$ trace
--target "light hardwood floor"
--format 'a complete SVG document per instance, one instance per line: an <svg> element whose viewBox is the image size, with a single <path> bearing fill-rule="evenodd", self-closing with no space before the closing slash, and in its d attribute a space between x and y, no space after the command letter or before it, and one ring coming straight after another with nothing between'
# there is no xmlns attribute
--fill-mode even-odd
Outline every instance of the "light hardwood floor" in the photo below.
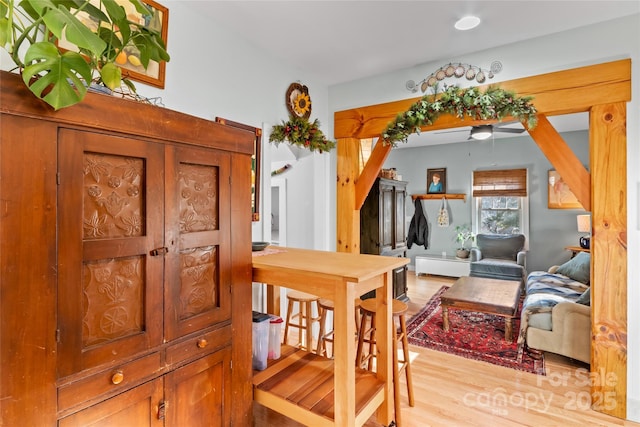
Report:
<svg viewBox="0 0 640 427"><path fill-rule="evenodd" d="M403 377L401 386L402 400L403 427L454 426L639 426L639 424L604 415L591 409L590 402L588 365L548 353L545 357L547 376L539 376L410 345L410 350L419 354L412 364L412 374L415 398L415 407L409 407L406 395L406 386ZM410 298L408 318L420 310L433 294L442 286L450 286L454 279L435 276L417 276L408 272L408 294ZM297 427L301 424L254 403L254 426ZM382 425L373 417L364 425L368 427L378 427Z"/></svg>

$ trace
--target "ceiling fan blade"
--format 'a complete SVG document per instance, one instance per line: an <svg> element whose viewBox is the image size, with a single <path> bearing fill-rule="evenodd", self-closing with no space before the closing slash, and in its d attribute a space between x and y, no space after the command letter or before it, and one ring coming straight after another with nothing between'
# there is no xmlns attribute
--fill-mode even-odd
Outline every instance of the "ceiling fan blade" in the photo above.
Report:
<svg viewBox="0 0 640 427"><path fill-rule="evenodd" d="M522 133L526 130L525 129L507 128L495 127L495 125L493 130L496 132L509 133Z"/></svg>
<svg viewBox="0 0 640 427"><path fill-rule="evenodd" d="M433 133L435 134L443 134L448 133L465 132L469 132L469 129L455 129L457 130L453 130L437 131Z"/></svg>

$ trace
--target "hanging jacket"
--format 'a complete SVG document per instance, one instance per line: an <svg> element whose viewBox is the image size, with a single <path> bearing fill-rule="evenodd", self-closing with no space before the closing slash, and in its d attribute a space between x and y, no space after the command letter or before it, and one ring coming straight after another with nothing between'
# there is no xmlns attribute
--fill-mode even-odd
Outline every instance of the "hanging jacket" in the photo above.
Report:
<svg viewBox="0 0 640 427"><path fill-rule="evenodd" d="M415 204L415 210L409 228L407 240L409 250L413 244L422 245L426 249L428 249L429 228L427 219L423 213L421 200L416 197Z"/></svg>

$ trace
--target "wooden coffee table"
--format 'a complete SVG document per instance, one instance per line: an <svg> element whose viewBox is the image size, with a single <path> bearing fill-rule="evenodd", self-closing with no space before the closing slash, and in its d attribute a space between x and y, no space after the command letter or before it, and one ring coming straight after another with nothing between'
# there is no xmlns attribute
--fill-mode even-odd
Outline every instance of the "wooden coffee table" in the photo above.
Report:
<svg viewBox="0 0 640 427"><path fill-rule="evenodd" d="M449 331L449 321L448 310L452 308L462 310L479 312L497 315L505 318L505 341L513 341L513 320L516 314L519 302L521 285L520 281L500 280L466 276L458 279L441 297L441 303L444 331Z"/></svg>

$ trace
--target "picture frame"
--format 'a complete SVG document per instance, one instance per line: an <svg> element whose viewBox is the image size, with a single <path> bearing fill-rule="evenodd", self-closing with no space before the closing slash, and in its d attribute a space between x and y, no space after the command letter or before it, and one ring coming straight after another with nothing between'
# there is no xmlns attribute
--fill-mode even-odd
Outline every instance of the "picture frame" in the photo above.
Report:
<svg viewBox="0 0 640 427"><path fill-rule="evenodd" d="M547 183L548 191L548 209L583 209L583 207L569 187L562 179L562 178L558 172L554 170L549 170Z"/></svg>
<svg viewBox="0 0 640 427"><path fill-rule="evenodd" d="M427 194L442 194L446 193L446 168L435 168L431 169L427 169Z"/></svg>
<svg viewBox="0 0 640 427"><path fill-rule="evenodd" d="M252 222L260 221L260 212L259 214L261 179L261 143L262 129L237 122L232 121L219 117L215 117L215 122L232 127L248 131L253 132L255 136L253 151L251 158L251 196Z"/></svg>
<svg viewBox="0 0 640 427"><path fill-rule="evenodd" d="M122 77L141 82L164 90L165 84L166 61L157 62L150 59L147 70L135 59L139 59L137 49L133 45L128 45L122 50L127 54L125 58L115 63L121 69ZM168 26L168 16L169 12L168 8L152 0L138 0L152 11L152 15L144 15L138 12L133 4L128 0L114 0L120 5L124 7L129 21L136 22L144 24L144 28L154 28L160 33L166 47L167 44ZM89 28L97 28L97 23L89 18L88 14L79 11L77 17ZM78 51L77 47L63 38L58 41L58 47L62 50ZM92 0L91 3L100 8L101 2L98 0Z"/></svg>

